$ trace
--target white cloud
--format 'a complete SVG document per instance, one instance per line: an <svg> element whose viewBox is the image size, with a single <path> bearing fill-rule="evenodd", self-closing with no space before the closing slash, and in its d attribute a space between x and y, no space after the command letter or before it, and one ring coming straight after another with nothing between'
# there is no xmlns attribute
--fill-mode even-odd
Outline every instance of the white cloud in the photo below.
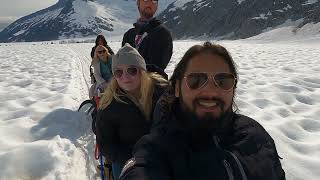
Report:
<svg viewBox="0 0 320 180"><path fill-rule="evenodd" d="M18 17L11 16L7 16L5 17L0 17L0 32L11 23L15 21Z"/></svg>
<svg viewBox="0 0 320 180"><path fill-rule="evenodd" d="M19 17L13 16L2 16L4 17L0 17L0 23L2 23L11 22L17 19Z"/></svg>
<svg viewBox="0 0 320 180"><path fill-rule="evenodd" d="M0 17L13 16L18 16L16 17L24 16L26 15L45 8L50 6L59 1L57 0L0 0L0 5L1 3L0 10Z"/></svg>
<svg viewBox="0 0 320 180"><path fill-rule="evenodd" d="M37 11L48 7L58 2L58 0L0 0L0 31L1 31L7 26L14 21L19 18L27 15Z"/></svg>

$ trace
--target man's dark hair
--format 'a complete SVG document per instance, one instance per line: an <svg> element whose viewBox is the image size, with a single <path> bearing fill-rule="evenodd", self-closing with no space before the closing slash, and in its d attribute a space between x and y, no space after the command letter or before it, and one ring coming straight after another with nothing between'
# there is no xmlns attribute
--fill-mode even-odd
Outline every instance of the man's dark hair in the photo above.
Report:
<svg viewBox="0 0 320 180"><path fill-rule="evenodd" d="M195 45L188 49L186 53L184 55L181 60L177 65L170 79L171 87L174 91L177 80L181 81L180 82L179 86L181 86L182 80L185 74L188 65L191 59L196 56L203 53L212 54L219 56L224 59L226 63L227 63L232 74L235 76L236 80L234 88L235 89L237 85L238 79L238 75L236 67L236 65L233 60L233 59L228 51L223 46L209 42L206 42L202 45ZM233 100L232 104L234 112L238 111L238 108L233 98Z"/></svg>
<svg viewBox="0 0 320 180"><path fill-rule="evenodd" d="M178 81L179 79L181 83L182 78L183 78L186 71L188 65L191 59L196 56L203 53L212 54L219 56L225 60L225 61L228 65L230 69L232 74L238 79L238 75L236 67L236 65L233 60L229 52L223 46L209 42L206 42L202 45L195 45L188 49L187 51L184 55L181 60L177 65L170 79L171 84L174 89L175 87L177 79ZM236 88L236 84L235 87L233 88ZM237 85L237 80L236 83Z"/></svg>

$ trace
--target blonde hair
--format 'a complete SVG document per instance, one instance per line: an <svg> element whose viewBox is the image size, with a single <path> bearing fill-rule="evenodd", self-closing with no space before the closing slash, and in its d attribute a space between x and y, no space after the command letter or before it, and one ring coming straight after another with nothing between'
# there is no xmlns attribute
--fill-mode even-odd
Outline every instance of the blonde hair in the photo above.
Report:
<svg viewBox="0 0 320 180"><path fill-rule="evenodd" d="M155 85L158 84L161 86L166 86L168 83L168 81L164 79L161 75L154 73L148 73L144 71L140 71L141 73L140 95L140 98L138 99L128 94L124 91L121 90L115 78L113 76L112 78L108 84L106 89L104 93L102 95L99 106L99 109L104 109L108 107L111 103L113 99L120 102L124 103L128 104L120 98L124 96L125 96L132 100L140 109L143 113L146 118L146 120L149 120L152 113L152 102Z"/></svg>

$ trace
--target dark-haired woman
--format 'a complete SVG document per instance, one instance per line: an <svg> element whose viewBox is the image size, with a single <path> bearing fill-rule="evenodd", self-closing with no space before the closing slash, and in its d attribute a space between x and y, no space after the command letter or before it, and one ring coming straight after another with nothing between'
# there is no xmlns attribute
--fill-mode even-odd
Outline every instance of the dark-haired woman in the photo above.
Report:
<svg viewBox="0 0 320 180"><path fill-rule="evenodd" d="M108 49L109 54L113 55L114 53L112 49L111 49L107 43L107 42L104 36L102 35L98 35L95 41L95 45L92 49L91 54L91 58L95 58L94 57L95 50L97 46L102 45Z"/></svg>

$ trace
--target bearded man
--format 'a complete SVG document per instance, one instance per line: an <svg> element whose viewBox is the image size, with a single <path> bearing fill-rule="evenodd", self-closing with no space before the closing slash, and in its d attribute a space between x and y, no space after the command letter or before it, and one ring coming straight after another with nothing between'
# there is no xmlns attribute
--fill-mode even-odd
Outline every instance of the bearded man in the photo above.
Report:
<svg viewBox="0 0 320 180"><path fill-rule="evenodd" d="M147 66L147 70L150 72L156 72L162 75L166 78L168 77L164 71L168 64L171 58L173 46L171 33L158 19L154 17L158 7L158 0L137 0L137 5L140 16L137 21L133 25L134 27L130 29L123 35L122 47L125 43L129 43L133 47L137 49L141 55L145 59Z"/></svg>
<svg viewBox="0 0 320 180"><path fill-rule="evenodd" d="M133 158L128 161L121 172L120 180L192 180L196 179L207 180L284 180L285 177L273 139L258 122L244 115L236 113L236 107L234 101L237 84L239 78L233 59L225 48L219 45L206 42L202 45L195 45L188 50L176 67L170 80L172 85L171 90L164 94L158 102L154 114L154 124L150 134L146 135L137 142L133 154Z"/></svg>

